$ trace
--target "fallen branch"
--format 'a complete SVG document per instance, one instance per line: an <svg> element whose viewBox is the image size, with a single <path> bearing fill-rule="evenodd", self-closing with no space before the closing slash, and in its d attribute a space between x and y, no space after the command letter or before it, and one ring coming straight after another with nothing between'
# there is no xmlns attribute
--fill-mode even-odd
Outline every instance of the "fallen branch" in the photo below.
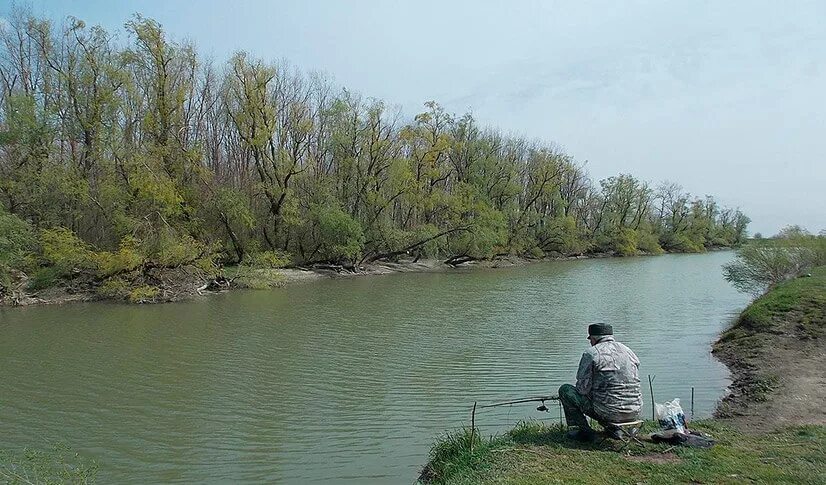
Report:
<svg viewBox="0 0 826 485"><path fill-rule="evenodd" d="M397 256L404 254L409 254L409 252L418 248L434 240L456 232L464 231L470 228L466 226L464 227L458 227L441 232L435 235L419 241L399 250L381 253L365 258L360 262L372 262Z"/></svg>

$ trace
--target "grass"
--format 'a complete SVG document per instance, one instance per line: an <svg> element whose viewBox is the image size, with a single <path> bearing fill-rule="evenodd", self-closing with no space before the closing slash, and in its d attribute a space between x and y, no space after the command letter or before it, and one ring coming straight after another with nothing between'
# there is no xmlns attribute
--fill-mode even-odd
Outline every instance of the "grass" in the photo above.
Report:
<svg viewBox="0 0 826 485"><path fill-rule="evenodd" d="M727 397L718 409L718 415L730 416L731 410L747 402L763 402L769 400L779 387L781 376L776 374L776 366L765 365L773 349L786 348L791 355L803 348L817 347L819 338L826 337L826 265L812 269L811 276L797 278L781 283L756 300L742 312L733 326L725 332L714 346L714 353L731 368L736 378L734 384L738 391L735 395Z"/></svg>
<svg viewBox="0 0 826 485"><path fill-rule="evenodd" d="M95 481L98 469L97 463L86 459L65 445L57 443L44 450L37 450L28 448L18 451L0 449L0 483L17 485L32 484L89 484Z"/></svg>
<svg viewBox="0 0 826 485"><path fill-rule="evenodd" d="M272 268L244 266L229 266L224 268L224 272L226 277L234 281L234 285L241 288L256 289L268 289L283 286L285 279L283 275L278 269Z"/></svg>
<svg viewBox="0 0 826 485"><path fill-rule="evenodd" d="M775 333L789 330L779 325L791 321L803 337L814 338L823 335L826 330L826 273L826 265L812 269L811 277L802 277L779 284L770 291L756 300L742 312L737 323L722 336L721 340L725 341L760 333Z"/></svg>
<svg viewBox="0 0 826 485"><path fill-rule="evenodd" d="M600 484L623 483L826 483L826 428L815 426L795 427L764 435L742 434L713 420L692 423L692 428L710 434L716 441L715 446L709 449L671 446L646 442L644 447L633 446L620 451L621 443L611 440L600 443L581 444L567 440L561 427L534 422L523 422L504 435L485 439L475 438L473 454L469 449L470 431L464 430L442 436L433 447L427 472L431 483L452 485L488 483L507 484L562 483ZM648 431L654 428L647 423Z"/></svg>

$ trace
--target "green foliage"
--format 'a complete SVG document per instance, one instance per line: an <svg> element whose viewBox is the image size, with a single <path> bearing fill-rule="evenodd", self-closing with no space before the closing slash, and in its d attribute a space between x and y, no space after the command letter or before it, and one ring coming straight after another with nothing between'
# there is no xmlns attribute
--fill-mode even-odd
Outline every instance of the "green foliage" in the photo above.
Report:
<svg viewBox="0 0 826 485"><path fill-rule="evenodd" d="M703 252L703 245L694 239L693 239L687 234L680 233L671 235L662 243L662 246L671 251L677 252L694 253Z"/></svg>
<svg viewBox="0 0 826 485"><path fill-rule="evenodd" d="M361 225L349 215L337 207L326 205L317 205L312 213L313 221L318 227L318 238L317 242L321 249L321 253L325 259L336 260L343 259L352 261L358 258L363 249L365 240Z"/></svg>
<svg viewBox="0 0 826 485"><path fill-rule="evenodd" d="M99 275L103 277L108 277L115 274L132 271L140 267L144 262L144 257L141 251L139 241L130 236L122 238L118 251L114 252L101 251L94 254Z"/></svg>
<svg viewBox="0 0 826 485"><path fill-rule="evenodd" d="M449 239L451 253L470 256L481 259L491 257L506 250L508 235L508 223L503 213L491 207L487 204L473 197L473 193L469 191L462 194L461 200L451 201L456 212L456 225L465 228Z"/></svg>
<svg viewBox="0 0 826 485"><path fill-rule="evenodd" d="M40 238L44 260L63 276L75 270L92 270L96 269L94 254L88 244L78 238L76 234L69 229L58 227L41 231Z"/></svg>
<svg viewBox="0 0 826 485"><path fill-rule="evenodd" d="M278 287L283 285L285 280L284 274L276 269L268 268L264 268L242 265L226 267L225 272L228 277L233 278L234 283L237 287L251 289L269 289Z"/></svg>
<svg viewBox="0 0 826 485"><path fill-rule="evenodd" d="M20 451L14 450L0 450L0 481L9 485L38 484L89 484L95 482L99 466L92 460L87 459L63 444L56 444L45 450L26 448Z"/></svg>
<svg viewBox="0 0 826 485"><path fill-rule="evenodd" d="M141 285L129 291L128 298L131 303L150 303L154 301L159 294L159 290L157 287L149 285Z"/></svg>
<svg viewBox="0 0 826 485"><path fill-rule="evenodd" d="M260 252L247 253L243 262L244 265L256 268L267 268L272 269L283 268L291 264L291 259L289 254L279 251L258 251Z"/></svg>
<svg viewBox="0 0 826 485"><path fill-rule="evenodd" d="M646 228L642 228L637 231L637 248L641 251L648 254L661 254L664 252L662 247L660 246L658 238L656 235Z"/></svg>
<svg viewBox="0 0 826 485"><path fill-rule="evenodd" d="M588 248L588 244L582 231L576 224L576 222L572 216L555 217L540 231L537 237L541 244L541 250L549 252L557 252L564 255L585 253Z"/></svg>
<svg viewBox="0 0 826 485"><path fill-rule="evenodd" d="M444 253L444 249L440 243L439 239L434 239L440 232L437 226L430 224L426 224L417 227L409 231L398 231L400 242L392 245L391 248L396 247L407 247L419 241L429 241L415 249L420 254L436 257Z"/></svg>
<svg viewBox="0 0 826 485"><path fill-rule="evenodd" d="M34 233L29 223L12 214L8 214L0 211L0 264L17 268L24 267L28 262L28 257L34 250L36 246L36 239Z"/></svg>
<svg viewBox="0 0 826 485"><path fill-rule="evenodd" d="M796 322L798 330L817 332L818 327L821 332L826 332L826 266L821 266L813 269L810 277L804 277L782 282L773 287L770 291L757 299L743 311L732 330L745 329L750 333L759 332L772 332L777 321L790 318Z"/></svg>
<svg viewBox="0 0 826 485"><path fill-rule="evenodd" d="M35 271L28 283L28 289L32 291L36 291L52 287L58 285L62 280L65 275L65 271L53 266L41 267Z"/></svg>
<svg viewBox="0 0 826 485"><path fill-rule="evenodd" d="M27 271L33 262L33 254L36 247L36 237L30 225L15 215L5 213L0 209L0 289L10 284L11 280L10 274L13 269Z"/></svg>
<svg viewBox="0 0 826 485"><path fill-rule="evenodd" d="M101 283L96 290L97 294L103 298L114 299L125 299L129 297L130 293L130 285L128 281L121 277L111 277Z"/></svg>
<svg viewBox="0 0 826 485"><path fill-rule="evenodd" d="M775 239L755 241L739 249L735 260L723 266L724 278L740 291L758 295L777 284L805 273L815 266L826 264L826 237L806 235L793 234L788 237L780 237Z"/></svg>
<svg viewBox="0 0 826 485"><path fill-rule="evenodd" d="M748 218L739 211L722 208L711 198L694 198L672 183L655 188L627 173L594 182L581 164L551 143L533 142L480 126L471 114L455 115L431 100L419 114L401 120L382 102L345 90L335 91L329 81L239 52L222 64L204 62L191 43L173 40L157 21L137 15L125 24L126 37L74 20L59 28L37 18L20 18L0 31L0 62L8 72L0 80L0 206L16 219L0 216L10 236L0 242L0 282L8 280L12 267L35 274L38 264L50 268L39 275L37 285L57 282L65 276L87 275L99 280L144 270L189 266L211 275L224 263L283 266L285 261L353 263L373 257L489 258L501 254L537 256L609 251L624 255L672 251L701 251L708 246L737 246L744 239ZM24 220L38 241L25 240Z"/></svg>
<svg viewBox="0 0 826 485"><path fill-rule="evenodd" d="M15 156L25 160L42 159L47 152L45 145L51 134L51 129L46 120L45 115L34 96L19 91L4 98L5 103L4 110L4 123L0 132L0 146L10 147L14 150Z"/></svg>
<svg viewBox="0 0 826 485"><path fill-rule="evenodd" d="M618 254L622 256L633 256L639 254L639 251L637 246L638 242L638 235L635 230L628 228L621 228L613 235L612 246L613 250Z"/></svg>
<svg viewBox="0 0 826 485"><path fill-rule="evenodd" d="M180 234L176 231L166 228L155 234L150 238L141 240L141 251L146 259L153 261L158 266L169 268L191 265L196 267L208 274L214 274L217 269L215 262L217 255L213 247L203 242L199 241L187 234Z"/></svg>
<svg viewBox="0 0 826 485"><path fill-rule="evenodd" d="M446 433L438 437L432 447L429 454L430 458L423 475L428 483L444 483L454 477L472 478L476 476L485 464L490 451L501 446L503 440L493 437L484 439L477 428L473 433L467 427L456 431Z"/></svg>

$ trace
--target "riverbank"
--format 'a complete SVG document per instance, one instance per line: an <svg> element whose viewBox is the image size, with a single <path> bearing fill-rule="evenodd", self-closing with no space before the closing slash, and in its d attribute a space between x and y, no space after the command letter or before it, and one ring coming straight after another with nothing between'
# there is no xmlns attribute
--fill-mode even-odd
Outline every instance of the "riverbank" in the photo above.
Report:
<svg viewBox="0 0 826 485"><path fill-rule="evenodd" d="M531 258L509 255L485 259L471 259L458 264L449 264L439 259L400 259L396 261L377 261L364 264L356 268L341 265L321 264L307 267L267 268L244 266L226 266L216 274L207 276L201 268L185 266L169 269L153 268L150 274L140 275L142 284L112 289L111 285L103 284L88 275L79 274L74 279L52 286L32 291L26 289L30 284L29 278L23 277L14 285L18 290L0 298L0 306L21 306L58 304L109 300L143 304L181 301L237 289L268 289L309 282L327 278L343 278L382 275L397 273L443 272L471 268L491 269L524 265L539 262L619 257L608 253L591 253L583 255ZM709 251L729 248L710 248Z"/></svg>
<svg viewBox="0 0 826 485"><path fill-rule="evenodd" d="M603 443L582 444L565 440L563 427L532 422L522 423L504 435L485 439L474 436L472 453L469 429L441 436L432 449L429 463L423 471L419 481L436 484L504 483L744 483L826 483L826 420L822 404L826 395L826 378L821 367L826 350L826 266L813 270L811 276L783 283L751 304L714 345L714 354L730 367L733 379L729 394L722 400L713 419L690 423L690 427L711 435L717 442L710 450L645 443L644 447L631 447L619 453L619 444L610 440ZM657 429L651 422L645 424L643 433Z"/></svg>
<svg viewBox="0 0 826 485"><path fill-rule="evenodd" d="M236 289L269 289L315 281L326 278L344 278L382 275L398 273L444 272L470 268L491 269L510 267L545 262L622 257L643 257L674 253L679 254L692 254L666 251L662 253L640 253L635 256L626 256L610 253L589 253L569 256L557 255L534 258L511 255L502 255L487 259L469 259L457 264L449 264L439 259L399 259L395 261L374 261L357 267L331 264L319 264L307 267L269 268L246 266L227 266L220 269L217 274L208 275L200 268L193 266L183 266L175 268L152 268L148 273L139 275L140 284L124 284L122 288L97 280L90 275L79 273L74 278L49 287L30 290L31 282L25 275L13 284L16 290L6 293L0 292L0 306L20 306L62 304L75 302L112 301L141 304L167 303L187 300ZM719 246L705 248L707 252L729 250L733 248Z"/></svg>
<svg viewBox="0 0 826 485"><path fill-rule="evenodd" d="M730 368L733 380L729 393L721 402L715 415L733 423L740 429L759 431L771 430L790 425L809 424L826 425L826 376L822 364L826 358L826 267L822 266L812 270L811 276L798 278L781 284L755 301L743 311L734 326L724 332L713 348L713 354Z"/></svg>

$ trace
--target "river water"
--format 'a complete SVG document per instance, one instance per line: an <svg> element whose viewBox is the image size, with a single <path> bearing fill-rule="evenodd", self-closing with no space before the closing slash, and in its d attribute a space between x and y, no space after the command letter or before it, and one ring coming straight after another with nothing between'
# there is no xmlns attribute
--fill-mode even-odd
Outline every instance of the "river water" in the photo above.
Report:
<svg viewBox="0 0 826 485"><path fill-rule="evenodd" d="M437 434L469 423L471 405L555 392L560 384L573 381L579 357L586 346L585 327L591 321L613 322L616 337L638 353L648 407L647 374L656 375L654 390L657 401L680 397L688 414L691 386L695 387L695 414L708 417L728 382L726 368L709 356L710 344L748 302L722 279L720 265L732 259L732 252L550 262L511 268L394 275L317 281L276 290L232 292L185 303L143 306L98 303L0 309L0 448L46 447L52 442L64 443L100 464L99 478L102 483L212 482L349 483L410 483L415 479ZM558 408L542 414L531 404L480 411L476 422L484 434L500 432L522 419L558 420Z"/></svg>

